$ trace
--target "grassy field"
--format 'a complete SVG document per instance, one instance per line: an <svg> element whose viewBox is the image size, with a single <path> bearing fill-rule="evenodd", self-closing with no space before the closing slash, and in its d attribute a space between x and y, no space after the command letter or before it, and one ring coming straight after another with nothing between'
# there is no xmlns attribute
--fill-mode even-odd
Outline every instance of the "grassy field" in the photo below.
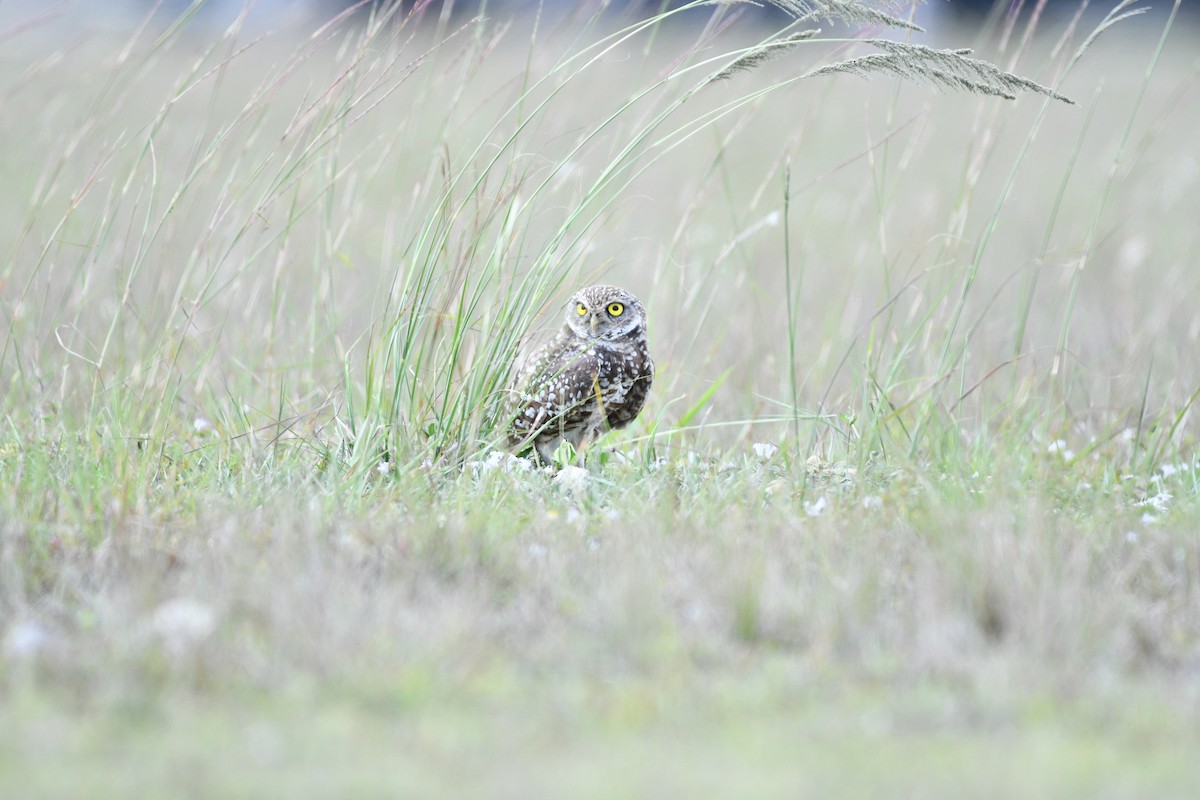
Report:
<svg viewBox="0 0 1200 800"><path fill-rule="evenodd" d="M62 20L0 25L0 797L856 797L1187 798L1200 780L1200 459L1194 402L1200 390L1200 173L1197 33L1165 14L1121 20L1089 42L1101 20L891 36L940 48L975 47L1001 74L954 55L855 42L841 30L783 41L757 18L709 8L641 24L608 15L567 21L343 19L302 35L171 27L98 31ZM658 375L645 413L586 452L585 469L539 470L497 449L513 363L560 324L562 304L578 286L601 281L627 286L646 302ZM947 69L1011 100L945 86Z"/></svg>

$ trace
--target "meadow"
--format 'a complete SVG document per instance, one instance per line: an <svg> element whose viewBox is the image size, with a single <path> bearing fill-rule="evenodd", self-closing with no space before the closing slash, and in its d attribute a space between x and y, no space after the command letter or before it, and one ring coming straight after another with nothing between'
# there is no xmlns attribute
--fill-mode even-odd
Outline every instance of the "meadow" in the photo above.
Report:
<svg viewBox="0 0 1200 800"><path fill-rule="evenodd" d="M54 16L0 26L0 797L147 797L612 796L1193 798L1200 745L1200 277L1198 32L1170 12L1139 16L1139 3L1063 19L994 19L982 29L916 32L857 3L779 3L851 18L852 26L744 14L737 5L703 6L644 19L581 10L567 18L346 15L305 33L200 28L192 17L105 30ZM657 377L645 412L583 453L583 468L540 469L504 451L504 404L516 362L557 328L572 291L595 281L627 286L647 304Z"/></svg>

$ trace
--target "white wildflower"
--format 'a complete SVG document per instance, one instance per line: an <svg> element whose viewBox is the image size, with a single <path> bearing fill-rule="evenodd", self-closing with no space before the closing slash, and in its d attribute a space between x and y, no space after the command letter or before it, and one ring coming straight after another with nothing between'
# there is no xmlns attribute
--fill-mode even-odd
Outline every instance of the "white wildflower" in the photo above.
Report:
<svg viewBox="0 0 1200 800"><path fill-rule="evenodd" d="M813 517L819 516L824 512L828 505L826 498L823 494L815 501L811 502L805 501L803 505L805 511L808 516Z"/></svg>
<svg viewBox="0 0 1200 800"><path fill-rule="evenodd" d="M217 624L217 616L214 610L207 605L191 598L182 597L168 601L159 606L152 615L152 629L161 639L167 651L176 656L182 655L201 643L213 633Z"/></svg>
<svg viewBox="0 0 1200 800"><path fill-rule="evenodd" d="M554 476L553 481L564 488L567 492L577 494L586 490L591 476L586 469L575 466L565 466Z"/></svg>
<svg viewBox="0 0 1200 800"><path fill-rule="evenodd" d="M1155 495L1147 497L1135 503L1136 507L1150 507L1156 512L1163 513L1167 510L1169 503L1173 498L1172 494L1166 491L1162 491Z"/></svg>
<svg viewBox="0 0 1200 800"><path fill-rule="evenodd" d="M1073 460L1075 453L1067 447L1067 443L1063 440L1059 439L1051 443L1047 449L1049 453L1057 453L1065 460Z"/></svg>
<svg viewBox="0 0 1200 800"><path fill-rule="evenodd" d="M52 636L48 630L38 623L33 621L21 621L12 625L5 634L3 642L3 654L12 659L27 659L35 656L51 644Z"/></svg>
<svg viewBox="0 0 1200 800"><path fill-rule="evenodd" d="M776 454L779 448L775 445L771 443L758 442L760 443L753 443L752 448L756 456L764 460L768 460Z"/></svg>
<svg viewBox="0 0 1200 800"><path fill-rule="evenodd" d="M475 475L485 474L498 471L508 474L517 471L527 471L531 469L531 464L528 460L520 458L506 451L493 450L483 458L468 462L468 466Z"/></svg>

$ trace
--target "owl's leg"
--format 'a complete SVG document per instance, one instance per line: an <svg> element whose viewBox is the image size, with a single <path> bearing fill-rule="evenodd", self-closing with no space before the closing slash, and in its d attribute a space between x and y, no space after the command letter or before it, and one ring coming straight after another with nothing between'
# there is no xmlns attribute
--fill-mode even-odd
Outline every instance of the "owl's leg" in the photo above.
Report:
<svg viewBox="0 0 1200 800"><path fill-rule="evenodd" d="M572 439L572 444L574 448L575 454L574 462L576 466L585 467L585 453L591 444L595 442L600 436L602 431L590 428L579 432L577 436Z"/></svg>
<svg viewBox="0 0 1200 800"><path fill-rule="evenodd" d="M537 437L534 442L534 447L544 466L553 466L554 462L553 456L557 440L553 437Z"/></svg>

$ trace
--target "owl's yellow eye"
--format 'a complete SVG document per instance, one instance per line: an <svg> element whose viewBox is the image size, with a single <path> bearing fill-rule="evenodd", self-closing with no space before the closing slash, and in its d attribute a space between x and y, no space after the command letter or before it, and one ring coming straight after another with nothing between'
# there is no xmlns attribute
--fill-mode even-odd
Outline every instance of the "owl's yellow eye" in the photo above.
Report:
<svg viewBox="0 0 1200 800"><path fill-rule="evenodd" d="M578 315L583 316L587 314L587 310L584 304L578 302L576 309Z"/></svg>
<svg viewBox="0 0 1200 800"><path fill-rule="evenodd" d="M615 317L620 317L624 310L624 305L618 302L615 302L608 305L607 310L610 316Z"/></svg>

